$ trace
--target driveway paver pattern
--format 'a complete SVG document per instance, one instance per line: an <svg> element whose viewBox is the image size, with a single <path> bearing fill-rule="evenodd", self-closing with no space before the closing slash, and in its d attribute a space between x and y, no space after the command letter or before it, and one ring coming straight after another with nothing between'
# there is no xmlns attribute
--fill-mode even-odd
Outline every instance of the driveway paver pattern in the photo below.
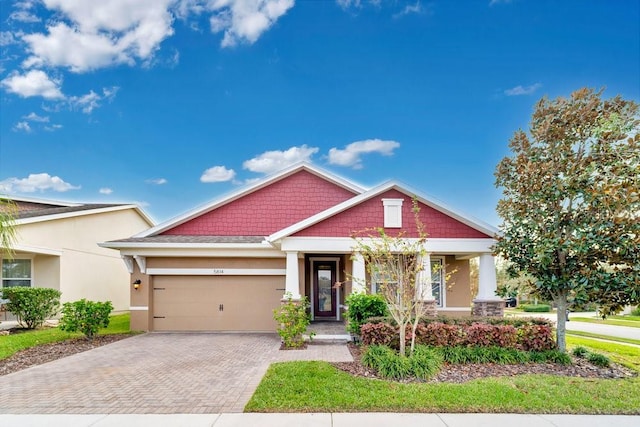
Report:
<svg viewBox="0 0 640 427"><path fill-rule="evenodd" d="M285 360L353 361L345 344L312 344L305 350L280 351L280 338L274 334L157 333L151 333L137 336L31 368L0 377L0 413L9 414L139 414L157 413L192 414L232 412L241 412L264 375L270 363Z"/></svg>

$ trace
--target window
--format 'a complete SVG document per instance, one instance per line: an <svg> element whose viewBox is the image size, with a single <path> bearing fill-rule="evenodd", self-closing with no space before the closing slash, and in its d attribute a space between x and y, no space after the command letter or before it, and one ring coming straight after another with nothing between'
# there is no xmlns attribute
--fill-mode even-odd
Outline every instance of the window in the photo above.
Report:
<svg viewBox="0 0 640 427"><path fill-rule="evenodd" d="M431 274L432 294L436 301L437 307L443 307L444 299L443 301L444 279L444 271L443 260L440 258L431 258Z"/></svg>
<svg viewBox="0 0 640 427"><path fill-rule="evenodd" d="M2 287L10 287L23 286L30 287L32 283L31 266L31 259L11 259L13 260L3 259L2 262Z"/></svg>
<svg viewBox="0 0 640 427"><path fill-rule="evenodd" d="M382 199L383 203L384 215L384 228L402 228L402 211L403 199Z"/></svg>

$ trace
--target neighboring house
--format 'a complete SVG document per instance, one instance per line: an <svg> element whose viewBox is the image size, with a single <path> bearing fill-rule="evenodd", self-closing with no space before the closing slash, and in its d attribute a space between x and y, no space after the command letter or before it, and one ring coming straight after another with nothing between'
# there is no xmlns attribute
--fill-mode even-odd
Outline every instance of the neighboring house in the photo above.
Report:
<svg viewBox="0 0 640 427"><path fill-rule="evenodd" d="M491 251L497 229L458 213L413 190L392 181L368 190L305 162L291 167L226 197L193 210L130 238L102 243L103 247L119 250L131 273L131 325L133 329L167 331L274 331L273 309L279 306L286 292L296 299L306 295L310 300L313 319L341 320L346 296L365 287L375 292L375 278L368 277L361 256L353 253L354 243L352 232L372 227L383 227L391 236L404 229L409 237L418 237L412 210L412 198L416 196L421 208L420 215L429 235L426 248L431 255L422 261L434 274L424 293L425 299L436 305L439 313L470 314L472 302L469 274L469 258L480 257L479 292L473 309L480 314L501 314L504 302L495 296L495 266ZM445 283L443 270L454 271L449 283ZM344 286L332 286L337 282L345 282Z"/></svg>
<svg viewBox="0 0 640 427"><path fill-rule="evenodd" d="M17 232L13 259L2 259L1 287L20 286L45 287L61 290L61 302L74 301L84 298L97 301L112 301L115 312L129 310L128 272L117 253L97 246L98 242L125 237L149 228L155 224L139 207L129 204L100 204L74 203L7 196L2 197L16 203L17 209L15 224Z"/></svg>

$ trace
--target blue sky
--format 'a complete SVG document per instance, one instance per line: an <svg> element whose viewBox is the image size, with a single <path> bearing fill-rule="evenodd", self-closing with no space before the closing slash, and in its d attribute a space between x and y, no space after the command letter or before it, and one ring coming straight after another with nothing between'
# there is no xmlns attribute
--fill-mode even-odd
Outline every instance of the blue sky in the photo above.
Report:
<svg viewBox="0 0 640 427"><path fill-rule="evenodd" d="M618 95L640 102L640 3L636 0L596 1L494 0L442 1L362 0L59 0L17 1L0 0L0 192L28 197L76 201L138 203L157 221L164 221L296 161L306 160L366 187L394 178L490 224L500 224L494 208L501 193L494 186L494 167L508 152L508 140L516 129L527 127L535 102L543 96L566 96L579 87L606 88L605 96Z"/></svg>

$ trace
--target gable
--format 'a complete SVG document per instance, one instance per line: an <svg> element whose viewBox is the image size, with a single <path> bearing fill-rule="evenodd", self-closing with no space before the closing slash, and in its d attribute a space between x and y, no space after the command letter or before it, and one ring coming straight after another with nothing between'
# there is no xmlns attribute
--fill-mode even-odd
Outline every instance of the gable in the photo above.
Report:
<svg viewBox="0 0 640 427"><path fill-rule="evenodd" d="M162 235L207 235L230 236L265 236L296 223L353 197L356 193L303 169L268 185L160 233Z"/></svg>
<svg viewBox="0 0 640 427"><path fill-rule="evenodd" d="M355 232L373 228L384 227L384 209L382 199L405 199L402 208L402 228L383 228L389 236L395 236L401 231L406 232L406 237L419 237L413 214L411 197L395 189L391 189L326 219L297 232L292 236L305 237L349 237ZM494 237L477 230L448 215L425 204L419 202L420 212L419 216L425 227L428 238L490 238Z"/></svg>

